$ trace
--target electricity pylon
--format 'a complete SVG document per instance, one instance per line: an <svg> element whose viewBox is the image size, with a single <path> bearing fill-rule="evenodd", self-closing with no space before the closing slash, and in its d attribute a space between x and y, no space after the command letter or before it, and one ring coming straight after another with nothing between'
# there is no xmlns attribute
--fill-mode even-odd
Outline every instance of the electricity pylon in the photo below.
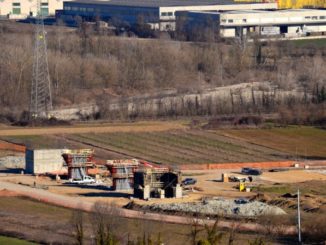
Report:
<svg viewBox="0 0 326 245"><path fill-rule="evenodd" d="M33 62L33 72L31 92L30 109L30 118L40 117L44 118L49 116L49 112L52 108L51 83L50 80L48 64L47 52L46 33L44 27L43 15L41 9L41 1L39 0L37 2L37 14L36 18L34 47Z"/></svg>

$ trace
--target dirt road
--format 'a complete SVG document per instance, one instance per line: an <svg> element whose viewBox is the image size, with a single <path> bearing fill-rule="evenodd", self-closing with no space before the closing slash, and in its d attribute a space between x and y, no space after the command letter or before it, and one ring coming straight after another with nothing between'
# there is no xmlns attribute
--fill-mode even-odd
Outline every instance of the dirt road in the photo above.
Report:
<svg viewBox="0 0 326 245"><path fill-rule="evenodd" d="M4 181L0 181L0 189L4 189L15 192L23 196L27 196L34 199L47 203L74 209L80 209L88 212L92 210L93 203L80 199L76 197L72 197L64 196L46 191L41 189L37 189L26 186L10 183ZM143 212L139 211L123 209L124 208L117 208L117 214L120 216L130 218L143 219L164 222L180 224L188 224L194 221L188 217L167 215L163 214ZM236 225L239 230L259 232L265 230L262 226L252 223L240 223L228 221L220 221L218 225L222 228L231 228ZM214 225L214 220L199 219L197 222L203 224ZM288 227L284 230L284 234L294 234L296 230L295 231L295 227Z"/></svg>
<svg viewBox="0 0 326 245"><path fill-rule="evenodd" d="M124 132L153 132L173 130L180 129L186 129L187 127L185 124L179 121L174 121L170 122L164 121L152 121L150 122L122 123L89 124L85 125L77 125L60 127L37 127L33 128L25 127L21 128L15 127L0 127L0 136L8 136L31 135L40 135L63 134L71 134L94 133L101 133Z"/></svg>

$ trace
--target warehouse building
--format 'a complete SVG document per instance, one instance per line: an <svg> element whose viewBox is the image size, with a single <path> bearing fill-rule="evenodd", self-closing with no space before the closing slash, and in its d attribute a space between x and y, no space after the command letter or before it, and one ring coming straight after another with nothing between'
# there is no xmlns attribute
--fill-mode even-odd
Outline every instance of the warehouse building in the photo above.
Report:
<svg viewBox="0 0 326 245"><path fill-rule="evenodd" d="M2 1L0 0L0 16L5 17L11 19L24 19L30 16L36 16L37 14L37 1L39 0L4 0ZM63 0L41 0L40 6L40 10L43 16L54 16L56 10L59 10L63 8Z"/></svg>
<svg viewBox="0 0 326 245"><path fill-rule="evenodd" d="M194 0L122 0L100 1L78 0L71 2L64 2L64 10L57 12L57 17L61 18L67 22L73 21L76 16L80 16L85 20L93 21L92 20L100 19L106 21L110 21L114 24L127 25L135 25L139 20L141 18L143 22L149 24L153 29L166 30L175 30L175 13L178 11L216 11L239 10L268 9L277 9L277 3L237 3L230 0L202 0L200 1Z"/></svg>
<svg viewBox="0 0 326 245"><path fill-rule="evenodd" d="M177 22L178 28L185 28L185 30L190 31L195 28L197 30L204 27L210 26L211 30L218 30L220 37L240 37L252 34L263 36L277 36L292 37L307 36L313 34L317 34L324 35L326 32L326 10L306 9L291 9L287 10L274 10L270 11L264 10L247 10L218 12L204 12L200 11L180 12L177 13Z"/></svg>

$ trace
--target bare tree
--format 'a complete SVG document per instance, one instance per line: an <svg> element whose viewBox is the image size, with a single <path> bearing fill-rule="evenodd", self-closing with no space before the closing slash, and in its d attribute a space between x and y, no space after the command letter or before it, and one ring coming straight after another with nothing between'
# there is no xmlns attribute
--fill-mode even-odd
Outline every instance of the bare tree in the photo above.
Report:
<svg viewBox="0 0 326 245"><path fill-rule="evenodd" d="M84 243L84 220L85 220L83 212L80 210L74 210L72 216L71 221L74 231L75 244L79 245L83 245Z"/></svg>

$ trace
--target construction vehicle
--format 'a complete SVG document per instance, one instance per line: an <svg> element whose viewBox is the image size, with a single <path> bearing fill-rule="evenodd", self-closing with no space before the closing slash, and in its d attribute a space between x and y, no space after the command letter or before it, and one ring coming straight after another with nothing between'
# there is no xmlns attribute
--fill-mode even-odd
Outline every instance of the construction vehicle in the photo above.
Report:
<svg viewBox="0 0 326 245"><path fill-rule="evenodd" d="M239 191L242 192L246 190L246 186L244 182L240 182L239 185Z"/></svg>

